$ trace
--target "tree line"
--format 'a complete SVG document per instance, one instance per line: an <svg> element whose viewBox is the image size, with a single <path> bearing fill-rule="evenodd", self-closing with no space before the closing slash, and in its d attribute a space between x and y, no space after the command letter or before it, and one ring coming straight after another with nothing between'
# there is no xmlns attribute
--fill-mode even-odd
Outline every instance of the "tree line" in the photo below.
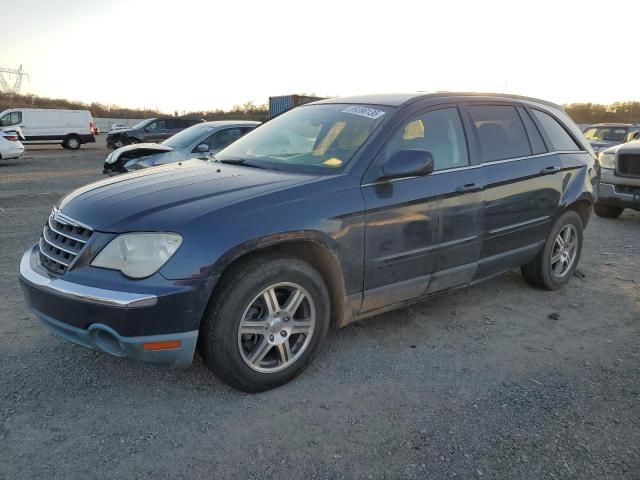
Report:
<svg viewBox="0 0 640 480"><path fill-rule="evenodd" d="M95 118L128 118L137 119L167 116L165 112L152 109L139 109L122 107L118 105L93 102L89 104L70 100L49 98L30 94L22 95L12 95L5 93L0 93L0 111L10 108L45 108L78 109L89 110ZM567 114L577 123L601 123L608 122L631 123L640 123L640 102L627 101L608 104L584 103L573 103L564 105ZM247 102L241 105L236 105L230 110L215 109L211 110L173 112L177 116L195 118L202 118L207 120L239 119L263 121L268 118L268 103L257 105L252 102Z"/></svg>
<svg viewBox="0 0 640 480"><path fill-rule="evenodd" d="M12 108L32 108L89 110L94 118L102 118L143 119L171 115L154 109L145 109L127 108L114 104L106 104L97 102L87 103L62 99L48 98L30 94L12 95L0 91L0 111ZM268 104L256 105L252 102L247 102L241 105L235 105L232 109L225 111L220 109L201 111L191 111L173 112L175 116L194 118L202 118L206 120L239 119L265 121L268 117Z"/></svg>

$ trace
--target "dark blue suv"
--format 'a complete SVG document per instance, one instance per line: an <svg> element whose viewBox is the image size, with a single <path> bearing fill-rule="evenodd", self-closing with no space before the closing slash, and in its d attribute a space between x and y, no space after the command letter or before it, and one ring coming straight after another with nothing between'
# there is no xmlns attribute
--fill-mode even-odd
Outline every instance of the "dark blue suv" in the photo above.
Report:
<svg viewBox="0 0 640 480"><path fill-rule="evenodd" d="M559 105L517 96L441 93L382 95L325 100L298 107L262 125L208 161L192 160L153 168L90 184L67 195L54 207L38 243L21 258L20 277L28 303L39 318L56 333L73 342L117 356L177 365L190 364L197 346L208 366L228 384L246 391L260 391L280 385L298 375L318 351L331 325L340 326L446 291L473 284L519 266L528 283L546 289L557 289L570 279L580 257L584 229L588 221L600 172L591 147Z"/></svg>

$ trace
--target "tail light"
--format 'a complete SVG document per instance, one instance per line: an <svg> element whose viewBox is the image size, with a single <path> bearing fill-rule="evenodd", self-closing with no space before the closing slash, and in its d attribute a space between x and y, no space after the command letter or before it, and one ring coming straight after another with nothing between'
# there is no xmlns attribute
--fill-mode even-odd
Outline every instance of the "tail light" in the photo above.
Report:
<svg viewBox="0 0 640 480"><path fill-rule="evenodd" d="M13 141L18 141L18 135L16 134L12 134L8 135L4 135L4 137L6 140Z"/></svg>
<svg viewBox="0 0 640 480"><path fill-rule="evenodd" d="M94 122L92 121L90 121L90 131L93 132L94 132Z"/></svg>

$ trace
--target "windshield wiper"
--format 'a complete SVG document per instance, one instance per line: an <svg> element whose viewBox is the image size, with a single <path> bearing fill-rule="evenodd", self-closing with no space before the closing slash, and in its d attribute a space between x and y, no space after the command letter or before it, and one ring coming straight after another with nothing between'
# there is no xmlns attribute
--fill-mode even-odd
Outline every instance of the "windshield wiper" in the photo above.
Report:
<svg viewBox="0 0 640 480"><path fill-rule="evenodd" d="M215 161L219 163L234 165L238 165L262 169L267 169L268 167L254 163L247 159L243 158L237 158L227 159L221 160L216 158Z"/></svg>

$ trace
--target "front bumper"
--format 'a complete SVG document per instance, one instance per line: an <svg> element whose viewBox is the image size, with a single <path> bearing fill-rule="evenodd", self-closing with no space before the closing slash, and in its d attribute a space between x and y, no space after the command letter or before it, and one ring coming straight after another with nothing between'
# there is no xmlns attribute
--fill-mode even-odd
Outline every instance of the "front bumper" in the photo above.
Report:
<svg viewBox="0 0 640 480"><path fill-rule="evenodd" d="M181 287L171 291L163 290L161 295L110 290L74 283L50 276L38 267L37 246L23 254L20 266L20 281L27 303L39 319L53 332L71 342L112 355L147 362L183 366L191 364L195 350L198 334L197 326L202 313L198 300L202 295L197 287ZM166 326L175 324L177 332Z"/></svg>
<svg viewBox="0 0 640 480"><path fill-rule="evenodd" d="M613 170L609 169L602 169L602 176L598 191L598 202L604 204L624 208L630 208L636 210L640 210L640 178L617 176Z"/></svg>

